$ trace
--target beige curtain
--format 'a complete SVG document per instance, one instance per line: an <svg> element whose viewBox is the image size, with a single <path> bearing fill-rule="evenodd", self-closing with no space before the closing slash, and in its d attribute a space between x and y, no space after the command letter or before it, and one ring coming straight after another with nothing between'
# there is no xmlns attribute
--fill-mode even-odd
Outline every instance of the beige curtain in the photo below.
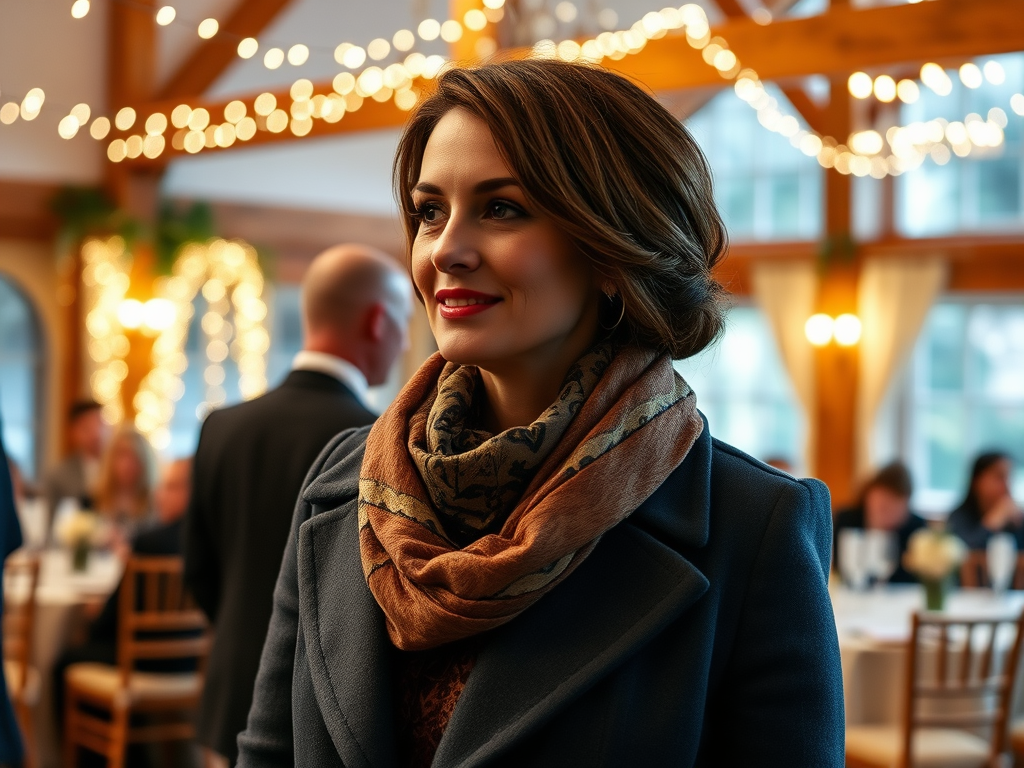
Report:
<svg viewBox="0 0 1024 768"><path fill-rule="evenodd" d="M809 464L813 461L815 436L814 430L815 378L813 348L805 339L804 328L807 319L814 311L818 285L816 266L813 261L788 262L761 262L752 264L751 273L754 299L765 314L770 324L784 365L788 373L798 400L804 411L806 428L804 461Z"/></svg>
<svg viewBox="0 0 1024 768"><path fill-rule="evenodd" d="M929 310L945 284L947 273L947 263L937 259L886 259L867 260L861 272L858 289L858 314L862 322L856 422L858 476L863 477L873 468L872 435L877 414L889 387L910 354Z"/></svg>

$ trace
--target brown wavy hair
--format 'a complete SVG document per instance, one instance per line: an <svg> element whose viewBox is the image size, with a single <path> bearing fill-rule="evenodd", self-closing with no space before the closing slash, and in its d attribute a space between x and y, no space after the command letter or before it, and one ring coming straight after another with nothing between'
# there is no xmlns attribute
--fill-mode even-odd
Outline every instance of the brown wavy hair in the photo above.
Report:
<svg viewBox="0 0 1024 768"><path fill-rule="evenodd" d="M603 306L603 318L624 318L617 331L640 344L669 352L674 359L686 358L700 352L718 337L724 326L725 291L711 274L727 247L727 233L714 201L711 171L697 143L679 121L644 90L623 77L598 67L551 60L524 60L450 69L439 76L436 92L427 97L412 116L400 140L393 168L393 180L410 249L418 229L411 192L419 178L423 153L434 127L448 111L459 107L486 122L504 161L531 203L555 222L590 260L598 274L614 283L621 298Z"/></svg>

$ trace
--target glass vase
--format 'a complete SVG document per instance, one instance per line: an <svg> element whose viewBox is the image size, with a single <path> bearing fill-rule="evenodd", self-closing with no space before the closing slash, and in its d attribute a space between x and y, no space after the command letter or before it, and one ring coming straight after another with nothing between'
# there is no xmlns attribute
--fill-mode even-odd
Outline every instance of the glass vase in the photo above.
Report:
<svg viewBox="0 0 1024 768"><path fill-rule="evenodd" d="M926 609L930 611L944 611L946 598L949 590L949 579L943 579L933 580L929 579L922 582L925 590L926 604Z"/></svg>
<svg viewBox="0 0 1024 768"><path fill-rule="evenodd" d="M89 557L91 548L88 540L82 540L75 543L72 550L72 572L81 573L87 571Z"/></svg>

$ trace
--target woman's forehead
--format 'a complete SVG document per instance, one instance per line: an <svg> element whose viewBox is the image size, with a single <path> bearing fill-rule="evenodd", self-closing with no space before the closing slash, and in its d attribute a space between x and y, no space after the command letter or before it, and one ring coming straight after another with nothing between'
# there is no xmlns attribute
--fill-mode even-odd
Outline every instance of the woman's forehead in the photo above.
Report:
<svg viewBox="0 0 1024 768"><path fill-rule="evenodd" d="M421 164L418 183L426 183L444 188L456 185L460 182L505 175L509 175L505 162L498 150L490 130L483 120L464 110L454 109L446 113L438 122L426 143Z"/></svg>

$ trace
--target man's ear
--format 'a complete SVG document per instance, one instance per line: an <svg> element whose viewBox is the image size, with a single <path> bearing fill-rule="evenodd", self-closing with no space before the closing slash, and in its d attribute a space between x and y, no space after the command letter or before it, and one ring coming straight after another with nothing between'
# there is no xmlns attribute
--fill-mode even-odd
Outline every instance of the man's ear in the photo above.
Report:
<svg viewBox="0 0 1024 768"><path fill-rule="evenodd" d="M367 334L370 340L375 343L379 343L383 340L386 333L386 311L382 303L375 303L368 308L366 316L366 322Z"/></svg>

